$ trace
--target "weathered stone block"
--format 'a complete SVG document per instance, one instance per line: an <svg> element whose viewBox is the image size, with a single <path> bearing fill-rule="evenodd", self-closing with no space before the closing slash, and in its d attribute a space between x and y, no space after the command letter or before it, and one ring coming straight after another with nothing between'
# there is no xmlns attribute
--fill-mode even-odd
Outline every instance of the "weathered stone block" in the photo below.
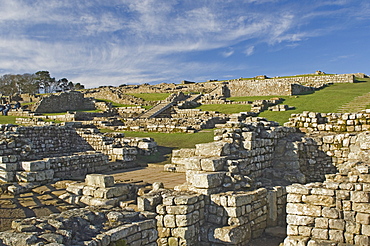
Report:
<svg viewBox="0 0 370 246"><path fill-rule="evenodd" d="M287 219L286 220L289 225L313 225L315 222L315 218L313 217L308 216L290 215L291 214L287 215Z"/></svg>
<svg viewBox="0 0 370 246"><path fill-rule="evenodd" d="M329 228L332 229L336 229L341 230L343 231L345 227L345 221L341 219L329 219Z"/></svg>
<svg viewBox="0 0 370 246"><path fill-rule="evenodd" d="M352 209L357 212L364 213L369 213L370 209L370 203L353 203L352 205Z"/></svg>
<svg viewBox="0 0 370 246"><path fill-rule="evenodd" d="M128 237L128 236L138 232L139 230L138 226L134 224L126 224L112 229L104 233L109 236L110 236L112 242L117 241L124 238Z"/></svg>
<svg viewBox="0 0 370 246"><path fill-rule="evenodd" d="M284 246L306 246L309 239L309 237L295 236L289 236L285 238L284 242Z"/></svg>
<svg viewBox="0 0 370 246"><path fill-rule="evenodd" d="M89 196L93 197L94 195L95 190L97 189L96 187L88 186L84 186L83 189L82 194L85 196Z"/></svg>
<svg viewBox="0 0 370 246"><path fill-rule="evenodd" d="M158 195L154 196L149 196L141 196L137 197L137 202L138 210L141 211L150 211L155 212L156 210L156 206L160 203L162 202L162 197Z"/></svg>
<svg viewBox="0 0 370 246"><path fill-rule="evenodd" d="M184 158L191 157L195 155L195 148L186 148L182 149L174 150L172 152L172 156L175 157L179 157Z"/></svg>
<svg viewBox="0 0 370 246"><path fill-rule="evenodd" d="M5 171L1 171L0 174L0 182L14 182L15 180L15 172Z"/></svg>
<svg viewBox="0 0 370 246"><path fill-rule="evenodd" d="M370 201L370 192L356 191L352 191L350 192L351 194L351 200L352 202L361 203L369 203Z"/></svg>
<svg viewBox="0 0 370 246"><path fill-rule="evenodd" d="M302 196L302 200L305 204L306 203L314 205L319 205L329 207L334 207L335 205L335 201L334 197L323 195L304 195Z"/></svg>
<svg viewBox="0 0 370 246"><path fill-rule="evenodd" d="M253 201L253 197L254 198L252 194L247 193L245 194L237 194L230 196L228 196L227 202L227 206L232 207L237 207L249 204Z"/></svg>
<svg viewBox="0 0 370 246"><path fill-rule="evenodd" d="M191 157L187 158L183 158L183 162L185 163L185 167L186 169L195 170L199 170L200 172L201 168L201 158L199 157Z"/></svg>
<svg viewBox="0 0 370 246"><path fill-rule="evenodd" d="M176 225L179 227L184 227L189 226L195 223L195 222L193 218L193 214L191 213L189 214L181 214L175 215Z"/></svg>
<svg viewBox="0 0 370 246"><path fill-rule="evenodd" d="M206 143L200 144L196 144L196 149L195 154L198 156L210 157L215 156L225 156L230 154L230 144L226 142L219 141L217 142Z"/></svg>
<svg viewBox="0 0 370 246"><path fill-rule="evenodd" d="M182 195L174 197L174 201L176 205L190 205L195 204L198 200L199 199L198 196L190 195Z"/></svg>
<svg viewBox="0 0 370 246"><path fill-rule="evenodd" d="M32 172L23 171L19 172L16 172L15 175L17 181L20 182L35 182L36 180L36 176L37 172Z"/></svg>
<svg viewBox="0 0 370 246"><path fill-rule="evenodd" d="M314 228L312 231L312 237L316 239L322 239L327 240L328 238L328 231L329 230L325 229Z"/></svg>
<svg viewBox="0 0 370 246"><path fill-rule="evenodd" d="M201 159L201 167L203 171L219 171L223 170L225 164L226 158L212 157L214 158L209 158Z"/></svg>
<svg viewBox="0 0 370 246"><path fill-rule="evenodd" d="M194 176L192 180L192 185L197 188L213 188L221 186L224 178L225 176L225 172L211 172L213 173L208 172L206 173L204 173L194 174Z"/></svg>
<svg viewBox="0 0 370 246"><path fill-rule="evenodd" d="M370 214L366 213L357 213L355 219L356 217L356 222L364 225L369 225L370 223Z"/></svg>
<svg viewBox="0 0 370 246"><path fill-rule="evenodd" d="M193 209L195 208L194 205L179 205L175 206L166 206L166 212L169 214L175 214L173 215L180 214L186 214L190 213L195 210Z"/></svg>
<svg viewBox="0 0 370 246"><path fill-rule="evenodd" d="M339 213L338 209L334 208L324 207L322 210L322 216L326 218L330 218L334 219L339 218Z"/></svg>
<svg viewBox="0 0 370 246"><path fill-rule="evenodd" d="M90 186L99 187L103 188L110 187L114 186L114 177L110 175L94 174L87 174L86 177L85 181L86 185Z"/></svg>
<svg viewBox="0 0 370 246"><path fill-rule="evenodd" d="M220 242L230 244L230 243L235 244L236 244L248 241L250 238L250 229L243 226L224 226L226 227L216 228L214 231L213 237L216 239L215 242Z"/></svg>
<svg viewBox="0 0 370 246"><path fill-rule="evenodd" d="M306 204L296 204L288 203L286 209L287 213L292 214L299 215L303 215L317 217L321 216L321 206L310 205Z"/></svg>
<svg viewBox="0 0 370 246"><path fill-rule="evenodd" d="M199 232L199 229L194 225L190 225L192 226L183 227L179 227L171 229L172 235L172 236L184 239L189 239L193 238L197 236Z"/></svg>
<svg viewBox="0 0 370 246"><path fill-rule="evenodd" d="M305 185L297 184L293 184L291 185L286 187L287 193L298 194L303 195L307 195L311 192L310 191Z"/></svg>
<svg viewBox="0 0 370 246"><path fill-rule="evenodd" d="M28 162L21 162L20 165L22 170L27 171L38 171L46 169L46 165L45 161L30 161Z"/></svg>
<svg viewBox="0 0 370 246"><path fill-rule="evenodd" d="M16 163L0 163L0 172L8 172L17 171L18 169L18 164Z"/></svg>
<svg viewBox="0 0 370 246"><path fill-rule="evenodd" d="M164 227L171 228L175 228L176 226L176 220L175 215L168 214L164 216L163 219Z"/></svg>
<svg viewBox="0 0 370 246"><path fill-rule="evenodd" d="M370 225L362 225L361 230L361 232L363 235L370 236Z"/></svg>

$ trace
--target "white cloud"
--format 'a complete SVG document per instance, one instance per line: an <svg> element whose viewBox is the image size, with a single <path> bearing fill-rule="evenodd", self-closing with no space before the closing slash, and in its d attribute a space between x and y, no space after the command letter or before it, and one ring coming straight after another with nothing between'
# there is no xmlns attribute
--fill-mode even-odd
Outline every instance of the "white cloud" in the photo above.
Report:
<svg viewBox="0 0 370 246"><path fill-rule="evenodd" d="M254 46L250 46L243 52L248 56L249 56L253 54L255 46L254 48Z"/></svg>
<svg viewBox="0 0 370 246"><path fill-rule="evenodd" d="M143 0L139 1L123 0L114 0L105 2L97 0L82 1L68 0L36 0L32 1L22 0L0 1L0 70L15 73L48 70L52 73L65 77L72 76L71 80L78 80L91 86L101 83L141 83L154 81L175 80L190 75L196 78L203 78L205 72L219 71L227 67L222 61L195 62L186 55L222 48L221 55L226 58L232 56L237 49L233 47L243 42L244 53L248 56L256 52L256 47L262 43L274 44L297 42L325 33L325 29L303 29L304 25L324 15L335 15L344 10L316 12L316 4L307 4L306 9L299 9L300 4L284 4L274 0L245 0L235 1L215 0L206 4L201 1L163 0ZM326 5L335 4L335 1L325 1ZM233 70L234 65L229 65L228 69ZM340 1L341 6L348 1ZM271 8L264 7L263 3Z"/></svg>

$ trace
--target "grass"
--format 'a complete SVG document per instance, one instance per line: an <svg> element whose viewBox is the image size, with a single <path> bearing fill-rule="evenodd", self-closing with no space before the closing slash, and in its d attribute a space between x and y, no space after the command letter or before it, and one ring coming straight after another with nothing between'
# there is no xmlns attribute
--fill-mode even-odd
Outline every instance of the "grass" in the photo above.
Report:
<svg viewBox="0 0 370 246"><path fill-rule="evenodd" d="M292 110L280 112L265 111L259 114L261 117L265 117L269 120L277 121L281 124L288 121L291 114L296 113L300 113L304 111L321 112L321 113L338 112L341 106L353 100L355 97L363 95L370 91L370 79L369 78L365 79L357 79L363 83L354 83L334 84L312 94L295 96L280 96L285 99L284 104L295 107L295 110Z"/></svg>
<svg viewBox="0 0 370 246"><path fill-rule="evenodd" d="M126 137L152 137L156 141L159 146L164 146L174 148L193 148L196 144L200 143L213 142L213 129L208 131L203 131L191 134L187 133L157 133L137 132L125 131L124 133Z"/></svg>
<svg viewBox="0 0 370 246"><path fill-rule="evenodd" d="M267 100L273 98L278 98L282 96L249 96L247 97L231 97L227 98L228 100L236 102L248 101L263 100Z"/></svg>
<svg viewBox="0 0 370 246"><path fill-rule="evenodd" d="M19 116L8 116L0 115L0 124L15 124L16 117L17 118L19 118Z"/></svg>
<svg viewBox="0 0 370 246"><path fill-rule="evenodd" d="M245 104L222 104L224 105L216 104L210 104L206 105L202 105L198 107L197 108L197 109L201 109L203 111L216 111L221 113L230 114L242 112L247 112L251 110L251 105Z"/></svg>
<svg viewBox="0 0 370 246"><path fill-rule="evenodd" d="M169 93L128 93L128 95L131 95L136 97L141 98L146 101L160 101L165 99L171 94Z"/></svg>

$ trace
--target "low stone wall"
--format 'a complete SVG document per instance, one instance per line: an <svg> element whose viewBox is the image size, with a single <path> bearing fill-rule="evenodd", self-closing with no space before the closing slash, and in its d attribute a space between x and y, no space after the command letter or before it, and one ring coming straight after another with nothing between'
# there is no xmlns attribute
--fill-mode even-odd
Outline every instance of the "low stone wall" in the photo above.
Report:
<svg viewBox="0 0 370 246"><path fill-rule="evenodd" d="M340 74L336 75L330 75L308 76L295 76L287 78L258 79L244 80L231 80L227 86L230 90L230 97L245 96L280 95L294 95L305 94L313 91L317 88L321 88L327 84L336 83L354 83L355 79L354 75L350 74Z"/></svg>
<svg viewBox="0 0 370 246"><path fill-rule="evenodd" d="M138 106L134 107L122 107L116 108L117 111L120 116L124 118L134 118L138 116L146 111L146 109L141 107L142 106Z"/></svg>
<svg viewBox="0 0 370 246"><path fill-rule="evenodd" d="M43 113L62 112L80 110L94 110L95 106L94 101L90 98L84 98L84 95L82 93L75 91L65 92L54 94L49 95L44 97L35 104L32 105L32 111L39 113Z"/></svg>
<svg viewBox="0 0 370 246"><path fill-rule="evenodd" d="M121 104L132 105L146 105L146 103L143 99L129 95L122 93L120 87L103 87L101 88L87 89L83 91L84 96L88 98L91 97L98 99L107 99Z"/></svg>
<svg viewBox="0 0 370 246"><path fill-rule="evenodd" d="M369 208L370 198L370 191L369 187L370 173L369 165L357 163L353 164L348 163L346 168L341 170L336 174L328 175L324 183L313 183L305 185L300 185L296 184L287 187L288 194L287 199L287 221L288 225L287 230L288 237L284 241L284 246L309 245L370 245L370 212Z"/></svg>
<svg viewBox="0 0 370 246"><path fill-rule="evenodd" d="M358 132L370 130L370 110L366 110L356 113L320 113L305 111L301 114L292 114L288 122L283 126L296 127L306 132L320 131L337 132Z"/></svg>
<svg viewBox="0 0 370 246"><path fill-rule="evenodd" d="M179 132L192 133L199 130L203 129L207 129L214 128L216 124L224 123L227 120L223 117L205 117L203 118L160 118L140 119L130 120L124 121L124 126L118 126L114 128L117 130L135 131L156 132Z"/></svg>

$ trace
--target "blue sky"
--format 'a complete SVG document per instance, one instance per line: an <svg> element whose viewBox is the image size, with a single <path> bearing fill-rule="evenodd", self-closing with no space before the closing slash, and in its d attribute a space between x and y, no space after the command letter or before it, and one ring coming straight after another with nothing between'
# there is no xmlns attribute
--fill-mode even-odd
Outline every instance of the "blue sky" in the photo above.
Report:
<svg viewBox="0 0 370 246"><path fill-rule="evenodd" d="M80 82L89 88L104 85L111 85L149 83L178 83L182 80L203 81L210 79L227 79L260 75L277 76L313 73L318 70L330 73L352 73L361 72L369 74L370 40L370 1L364 0L111 0L0 0L0 75L10 73L15 74L32 73L42 70L47 70L58 79L65 77L74 82Z"/></svg>

